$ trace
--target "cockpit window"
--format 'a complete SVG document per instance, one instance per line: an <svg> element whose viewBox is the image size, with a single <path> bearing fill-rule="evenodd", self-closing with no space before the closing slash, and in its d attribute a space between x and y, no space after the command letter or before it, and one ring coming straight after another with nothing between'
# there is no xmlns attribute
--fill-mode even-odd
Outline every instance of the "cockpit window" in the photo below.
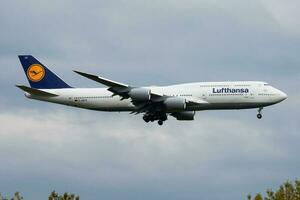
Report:
<svg viewBox="0 0 300 200"><path fill-rule="evenodd" d="M264 86L269 86L269 84L264 84Z"/></svg>

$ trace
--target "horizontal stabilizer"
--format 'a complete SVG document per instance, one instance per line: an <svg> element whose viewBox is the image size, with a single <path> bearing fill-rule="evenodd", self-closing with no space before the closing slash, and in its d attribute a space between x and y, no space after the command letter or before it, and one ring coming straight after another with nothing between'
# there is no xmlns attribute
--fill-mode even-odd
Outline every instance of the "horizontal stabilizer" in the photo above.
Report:
<svg viewBox="0 0 300 200"><path fill-rule="evenodd" d="M17 85L15 86L26 92L33 95L47 97L54 97L59 95L55 94L54 94L47 92L37 89L32 88L22 85Z"/></svg>

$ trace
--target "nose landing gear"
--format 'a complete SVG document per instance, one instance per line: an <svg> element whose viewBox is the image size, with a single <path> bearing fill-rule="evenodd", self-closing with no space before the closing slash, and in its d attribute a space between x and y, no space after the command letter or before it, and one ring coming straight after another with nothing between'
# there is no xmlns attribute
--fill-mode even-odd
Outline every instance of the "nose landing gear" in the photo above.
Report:
<svg viewBox="0 0 300 200"><path fill-rule="evenodd" d="M259 108L257 116L258 119L261 119L262 117L262 116L261 112L263 108Z"/></svg>

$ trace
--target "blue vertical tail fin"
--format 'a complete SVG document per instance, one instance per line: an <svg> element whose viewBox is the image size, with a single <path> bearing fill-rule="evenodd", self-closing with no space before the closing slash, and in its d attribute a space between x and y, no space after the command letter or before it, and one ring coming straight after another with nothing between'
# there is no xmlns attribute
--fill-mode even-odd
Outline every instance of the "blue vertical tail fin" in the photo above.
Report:
<svg viewBox="0 0 300 200"><path fill-rule="evenodd" d="M30 85L32 88L41 89L50 89L67 88L71 88L70 86L57 76L57 75L52 72L45 66L32 56L30 55L20 55L18 56L23 68Z"/></svg>

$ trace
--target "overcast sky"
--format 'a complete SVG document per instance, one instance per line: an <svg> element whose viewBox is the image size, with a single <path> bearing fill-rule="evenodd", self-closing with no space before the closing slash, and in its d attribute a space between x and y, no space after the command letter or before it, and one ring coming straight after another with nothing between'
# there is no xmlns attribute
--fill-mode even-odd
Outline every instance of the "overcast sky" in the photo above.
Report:
<svg viewBox="0 0 300 200"><path fill-rule="evenodd" d="M17 190L21 192L26 200L36 200L45 199L51 190L74 192L87 200L109 199L138 200L193 199L220 200L245 199L248 193L262 192L269 188L275 188L286 180L294 180L300 177L299 143L300 87L300 0L251 0L247 1L233 0L162 0L106 0L76 1L0 0L0 91L0 192L9 197ZM18 54L32 54L74 87L103 87L71 72L76 69L97 74L115 80L133 85L163 85L196 81L253 80L266 81L287 93L290 97L280 104L263 109L263 120L256 120L256 110L230 111L199 111L194 122L180 122L170 119L161 128L156 124L145 124L140 117L122 113L106 113L83 110L29 100L13 85L22 83L28 85L25 75L17 58Z"/></svg>

